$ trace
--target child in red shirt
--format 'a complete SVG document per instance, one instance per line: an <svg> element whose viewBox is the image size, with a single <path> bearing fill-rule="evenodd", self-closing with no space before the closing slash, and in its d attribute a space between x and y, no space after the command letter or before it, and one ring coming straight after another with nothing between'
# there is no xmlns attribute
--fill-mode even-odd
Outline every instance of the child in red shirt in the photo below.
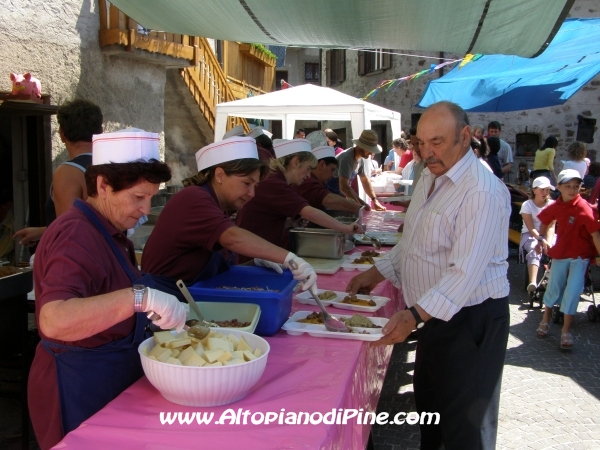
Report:
<svg viewBox="0 0 600 450"><path fill-rule="evenodd" d="M542 250L553 258L550 277L544 297L544 316L537 330L538 337L547 337L552 307L560 303L560 309L564 314L564 323L561 336L561 349L571 349L573 345L573 337L570 330L574 315L577 310L580 295L583 289L585 276L589 259L600 253L600 223L595 219L591 206L578 194L583 181L576 170L569 169L559 172L557 188L561 195L556 201L537 215L542 224L540 230L540 243L537 248L538 252ZM557 241L550 249L547 241L543 238L549 226L555 222L557 223Z"/></svg>

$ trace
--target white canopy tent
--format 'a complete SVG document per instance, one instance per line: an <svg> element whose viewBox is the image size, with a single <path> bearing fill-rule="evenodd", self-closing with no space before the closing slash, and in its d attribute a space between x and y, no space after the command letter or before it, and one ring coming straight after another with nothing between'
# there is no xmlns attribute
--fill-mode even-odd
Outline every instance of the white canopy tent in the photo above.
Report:
<svg viewBox="0 0 600 450"><path fill-rule="evenodd" d="M400 137L401 127L401 116L399 112L393 111L353 97L329 88L307 84L245 99L218 104L216 108L215 141L221 140L226 130L227 116L273 120L282 120L282 138L293 139L296 120L314 120L351 121L352 137L357 138L363 130L371 128L370 121L390 121L393 139Z"/></svg>

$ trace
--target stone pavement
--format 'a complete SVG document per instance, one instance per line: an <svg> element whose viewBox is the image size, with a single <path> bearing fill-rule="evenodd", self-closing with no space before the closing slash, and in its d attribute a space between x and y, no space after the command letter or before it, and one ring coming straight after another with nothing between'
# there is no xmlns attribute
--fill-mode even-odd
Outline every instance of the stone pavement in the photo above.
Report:
<svg viewBox="0 0 600 450"><path fill-rule="evenodd" d="M588 320L586 312L590 302L580 302L573 328L575 343L573 350L564 352L559 347L561 325L551 324L549 335L546 339L538 339L534 333L543 315L539 308L530 309L525 290L525 265L519 264L515 256L510 256L508 277L511 284L510 304L511 324L502 384L497 449L600 449L600 322L593 323ZM391 413L415 411L412 378L416 341L395 345L377 412L383 411ZM419 448L419 427L415 425L374 425L373 430L374 450L406 450ZM592 273L597 289L600 285L600 268L594 267Z"/></svg>

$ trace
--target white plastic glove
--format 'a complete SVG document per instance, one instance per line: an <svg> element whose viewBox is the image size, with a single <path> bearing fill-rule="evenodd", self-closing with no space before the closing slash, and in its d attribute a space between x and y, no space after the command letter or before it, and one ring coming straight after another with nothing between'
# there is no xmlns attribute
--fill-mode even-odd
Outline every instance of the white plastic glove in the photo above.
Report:
<svg viewBox="0 0 600 450"><path fill-rule="evenodd" d="M301 258L291 252L286 256L283 266L290 269L293 275L294 279L302 283L302 290L305 291L314 285L316 289L316 285L317 276L311 265Z"/></svg>
<svg viewBox="0 0 600 450"><path fill-rule="evenodd" d="M146 306L144 312L152 311L160 316L160 318L152 322L162 329L168 330L172 328L176 328L178 332L182 332L190 306L181 302L174 296L152 288L147 288L147 297Z"/></svg>
<svg viewBox="0 0 600 450"><path fill-rule="evenodd" d="M283 274L283 270L282 265L274 262L262 259L256 258L255 257L254 262L255 266L259 266L269 268L273 270L279 274Z"/></svg>
<svg viewBox="0 0 600 450"><path fill-rule="evenodd" d="M363 214L365 210L365 206L363 206L359 209L358 213L357 222L360 224L364 223L363 222Z"/></svg>

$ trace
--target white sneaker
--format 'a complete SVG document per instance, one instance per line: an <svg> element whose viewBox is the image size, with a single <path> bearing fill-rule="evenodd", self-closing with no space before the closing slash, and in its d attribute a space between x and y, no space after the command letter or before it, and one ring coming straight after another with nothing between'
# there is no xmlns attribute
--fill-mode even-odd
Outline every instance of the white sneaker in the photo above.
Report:
<svg viewBox="0 0 600 450"><path fill-rule="evenodd" d="M532 293L536 291L537 287L535 283L530 283L527 287L527 292Z"/></svg>

